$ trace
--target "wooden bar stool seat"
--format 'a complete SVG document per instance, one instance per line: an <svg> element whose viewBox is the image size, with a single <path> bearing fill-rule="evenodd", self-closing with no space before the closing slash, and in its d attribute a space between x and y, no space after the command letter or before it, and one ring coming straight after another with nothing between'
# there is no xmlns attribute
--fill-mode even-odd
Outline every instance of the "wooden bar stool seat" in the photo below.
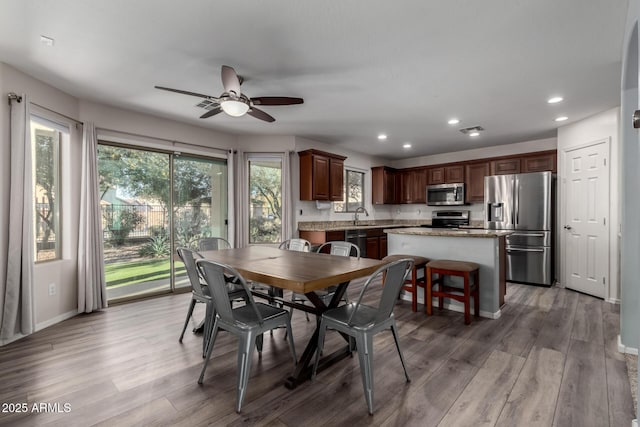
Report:
<svg viewBox="0 0 640 427"><path fill-rule="evenodd" d="M465 324L470 324L470 298L473 297L474 303L474 313L475 317L479 317L479 264L473 262L446 260L434 260L427 263L426 306L426 311L427 315L432 315L432 297L439 297L439 307L443 309L444 298L450 298L464 303L464 318ZM463 278L464 284L463 288L446 285L444 283L445 276L457 276ZM435 279L433 277L434 273L438 275ZM436 290L434 290L434 285L438 285Z"/></svg>
<svg viewBox="0 0 640 427"><path fill-rule="evenodd" d="M418 287L426 288L426 280L427 274L426 267L430 259L425 257L413 255L401 255L388 255L381 260L390 263L401 259L408 258L413 259L414 263L412 270L411 277L406 279L401 289L411 293L412 301L412 311L417 312L417 291ZM422 270L422 276L418 278L418 270Z"/></svg>

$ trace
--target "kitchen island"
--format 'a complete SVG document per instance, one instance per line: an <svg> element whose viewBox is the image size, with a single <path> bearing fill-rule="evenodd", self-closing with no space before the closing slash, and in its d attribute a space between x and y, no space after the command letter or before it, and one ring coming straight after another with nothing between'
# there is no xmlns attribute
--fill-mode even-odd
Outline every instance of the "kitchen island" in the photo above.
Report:
<svg viewBox="0 0 640 427"><path fill-rule="evenodd" d="M503 304L506 291L506 281L505 236L512 232L507 231L476 229L446 229L414 227L410 228L384 229L388 236L388 254L395 254L419 255L432 259L443 259L475 262L480 265L480 316L495 319L499 318L501 313L500 309ZM445 299L445 308L462 312L463 308L462 304L456 301ZM420 288L418 294L418 301L424 304L424 294ZM437 297L434 301L434 306L438 306Z"/></svg>

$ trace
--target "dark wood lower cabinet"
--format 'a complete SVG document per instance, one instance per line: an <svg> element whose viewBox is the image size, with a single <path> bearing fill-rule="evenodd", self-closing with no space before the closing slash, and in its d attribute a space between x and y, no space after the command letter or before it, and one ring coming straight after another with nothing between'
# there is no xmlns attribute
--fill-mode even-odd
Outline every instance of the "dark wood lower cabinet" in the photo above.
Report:
<svg viewBox="0 0 640 427"><path fill-rule="evenodd" d="M369 258L379 259L379 237L367 237L366 242L366 257Z"/></svg>

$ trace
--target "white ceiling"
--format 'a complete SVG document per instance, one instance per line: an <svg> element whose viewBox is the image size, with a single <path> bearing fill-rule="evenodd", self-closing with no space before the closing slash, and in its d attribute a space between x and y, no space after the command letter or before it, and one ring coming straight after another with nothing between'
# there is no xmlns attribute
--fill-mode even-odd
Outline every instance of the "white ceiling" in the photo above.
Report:
<svg viewBox="0 0 640 427"><path fill-rule="evenodd" d="M568 115L570 123L619 105L623 37L628 0L420 0L402 1L356 0L342 1L286 0L226 1L218 0L56 0L0 0L0 60L77 97L234 133L301 136L338 145L346 149L396 159L525 141L556 135L555 116ZM305 98L304 105L263 107L277 122L269 124L247 116L236 119L222 114L203 120L197 118L205 111L194 107L200 99L153 89L155 84L218 96L223 91L219 71L223 64L232 66L246 79L241 89L249 96L292 96ZM459 128L481 125L487 130L475 140L461 134ZM40 34L55 38L54 48L45 47L40 41ZM562 95L566 101L555 105L545 103L551 95ZM450 126L446 121L453 116L462 119L460 125ZM382 131L390 136L382 143L375 136ZM408 140L414 145L409 151L400 147Z"/></svg>

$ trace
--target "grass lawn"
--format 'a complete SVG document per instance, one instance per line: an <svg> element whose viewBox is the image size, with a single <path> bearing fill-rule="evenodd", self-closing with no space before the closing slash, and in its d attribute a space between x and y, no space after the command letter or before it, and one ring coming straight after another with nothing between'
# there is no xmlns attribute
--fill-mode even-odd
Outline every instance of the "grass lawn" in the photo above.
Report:
<svg viewBox="0 0 640 427"><path fill-rule="evenodd" d="M166 259L152 259L128 262L109 264L105 266L105 274L108 287L116 287L156 280L169 279L170 275L170 261L167 257ZM185 270L183 263L176 263L176 275L184 274Z"/></svg>

